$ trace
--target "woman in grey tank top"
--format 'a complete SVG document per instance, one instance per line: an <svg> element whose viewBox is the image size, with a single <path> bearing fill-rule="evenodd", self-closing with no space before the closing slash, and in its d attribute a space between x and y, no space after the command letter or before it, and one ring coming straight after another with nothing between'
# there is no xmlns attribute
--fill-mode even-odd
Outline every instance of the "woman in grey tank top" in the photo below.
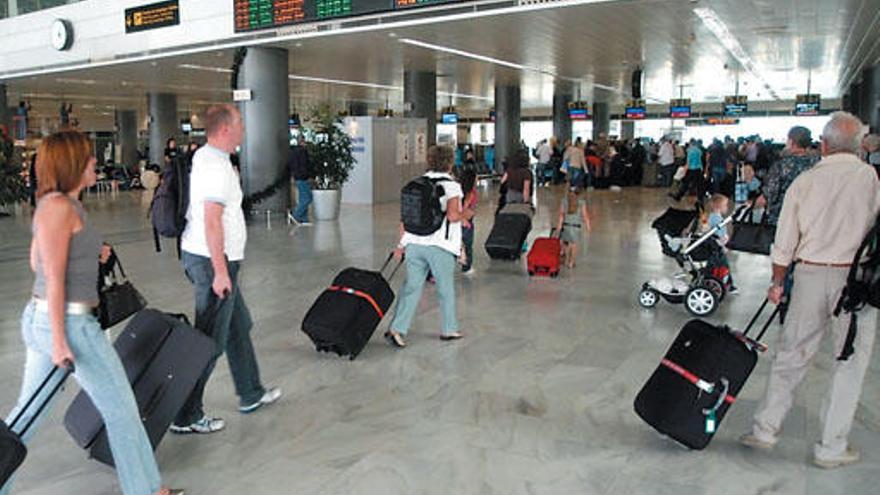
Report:
<svg viewBox="0 0 880 495"><path fill-rule="evenodd" d="M22 315L22 335L27 348L24 378L18 403L8 417L14 418L55 366L68 367L103 417L122 490L125 495L180 495L183 491L163 489L150 443L142 424L132 390L118 356L101 329L93 313L97 303L98 262L102 247L97 232L90 226L85 212L77 198L82 190L95 184L95 159L91 154L91 143L83 133L66 131L45 138L38 151L37 174L39 179L38 202L34 215L30 262L35 273L34 296ZM23 413L19 424L29 424L36 408L32 407ZM46 391L65 377L56 372ZM34 423L34 427L48 414L51 407L46 407ZM11 480L0 489L0 495L6 495L11 489ZM27 443L35 430L32 426L21 438Z"/></svg>

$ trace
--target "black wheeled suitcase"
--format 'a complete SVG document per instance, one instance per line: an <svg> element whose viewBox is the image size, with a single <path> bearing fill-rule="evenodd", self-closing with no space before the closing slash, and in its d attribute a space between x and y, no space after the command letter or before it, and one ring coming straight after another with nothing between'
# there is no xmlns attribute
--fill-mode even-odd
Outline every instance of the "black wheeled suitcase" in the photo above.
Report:
<svg viewBox="0 0 880 495"><path fill-rule="evenodd" d="M214 355L216 346L213 340L190 326L185 316L168 314L152 309L145 309L135 315L115 341L114 346L122 362L133 390L144 426L153 448L156 448ZM69 433L79 446L88 450L91 458L110 466L114 465L103 420L90 399L84 392L79 392L65 414L64 423Z"/></svg>
<svg viewBox="0 0 880 495"><path fill-rule="evenodd" d="M512 204L506 206L496 215L494 224L485 243L485 250L492 259L514 260L519 258L522 254L522 248L531 229L531 206L526 204Z"/></svg>
<svg viewBox="0 0 880 495"><path fill-rule="evenodd" d="M334 352L340 356L348 356L352 361L356 358L369 341L378 325L393 303L396 296L388 283L402 264L398 263L386 281L382 273L391 261L393 254L387 258L379 272L350 267L343 270L335 277L330 287L324 290L305 315L301 327L302 331L310 338L319 352Z"/></svg>
<svg viewBox="0 0 880 495"><path fill-rule="evenodd" d="M717 326L701 320L692 320L685 325L669 349L658 367L638 394L634 403L636 413L659 432L691 449L700 450L706 447L757 363L758 353L767 348L759 342L778 312L777 307L756 339L750 339L747 334L767 305L766 299L743 333L736 332L725 326Z"/></svg>
<svg viewBox="0 0 880 495"><path fill-rule="evenodd" d="M64 383L70 371L55 367L48 375L8 426L0 419L0 488L5 485L25 459L27 454L27 449L20 437L25 434L49 403ZM24 426L18 425L25 413L33 406L43 391L49 384L59 371L63 375L57 382L39 405L29 421Z"/></svg>

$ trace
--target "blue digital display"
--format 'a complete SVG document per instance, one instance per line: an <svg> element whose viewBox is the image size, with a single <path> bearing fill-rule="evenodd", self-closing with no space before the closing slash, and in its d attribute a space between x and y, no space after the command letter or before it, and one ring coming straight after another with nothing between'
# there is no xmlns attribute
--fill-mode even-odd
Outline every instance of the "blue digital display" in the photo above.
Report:
<svg viewBox="0 0 880 495"><path fill-rule="evenodd" d="M443 113L442 116L441 120L442 124L457 124L458 122L458 114L454 113Z"/></svg>

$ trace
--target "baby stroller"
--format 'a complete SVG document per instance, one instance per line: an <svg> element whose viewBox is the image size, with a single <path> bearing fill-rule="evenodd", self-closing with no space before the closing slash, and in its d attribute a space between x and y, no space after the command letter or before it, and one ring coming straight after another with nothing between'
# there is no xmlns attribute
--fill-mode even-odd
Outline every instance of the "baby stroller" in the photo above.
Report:
<svg viewBox="0 0 880 495"><path fill-rule="evenodd" d="M673 276L650 280L644 283L638 297L639 304L645 308L653 308L661 298L672 304L685 304L686 309L695 316L702 317L712 314L726 295L726 287L724 282L726 267L720 266L719 261L723 250L713 238L715 233L733 221L737 213L726 217L722 223L713 229L697 237L700 212L699 207L695 210L684 210L669 208L652 223L652 227L657 231L664 254L675 259L682 271Z"/></svg>

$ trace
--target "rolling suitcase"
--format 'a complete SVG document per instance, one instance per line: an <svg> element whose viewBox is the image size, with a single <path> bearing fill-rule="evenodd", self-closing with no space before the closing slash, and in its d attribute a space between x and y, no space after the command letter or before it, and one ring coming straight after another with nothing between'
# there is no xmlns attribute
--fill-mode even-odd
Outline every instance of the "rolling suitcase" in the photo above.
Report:
<svg viewBox="0 0 880 495"><path fill-rule="evenodd" d="M376 328L393 303L395 296L388 282L403 263L398 263L386 281L382 273L393 258L393 253L387 258L380 271L372 271L353 268L346 268L335 277L330 287L324 290L306 314L301 326L302 331L310 338L319 352L334 352L340 356L347 356L353 361L363 349L372 336Z"/></svg>
<svg viewBox="0 0 880 495"><path fill-rule="evenodd" d="M39 406L29 421L16 432L15 430L18 426L25 412L32 407L40 395L60 369L56 367L50 372L9 425L0 419L0 487L4 486L25 459L27 454L27 449L21 438L29 429L37 417L41 414L64 383L70 372L69 370L62 370L63 377L54 385L49 393Z"/></svg>
<svg viewBox="0 0 880 495"><path fill-rule="evenodd" d="M484 245L487 253L493 259L503 259L510 260L517 259L521 256L524 244L531 228L531 207L527 204L512 204L504 207L496 216L492 229Z"/></svg>
<svg viewBox="0 0 880 495"><path fill-rule="evenodd" d="M120 357L133 390L144 426L153 448L156 448L214 355L216 347L213 339L192 328L183 315L171 315L152 309L145 309L135 315L115 341L114 347ZM88 450L91 458L110 466L114 465L105 427L99 412L85 393L80 392L67 410L64 420L65 427L76 443L81 447Z"/></svg>
<svg viewBox="0 0 880 495"><path fill-rule="evenodd" d="M561 250L561 243L559 238L554 236L556 229L552 229L549 237L544 237L536 238L527 256L527 268L529 276L540 275L554 278L558 276L560 268Z"/></svg>
<svg viewBox="0 0 880 495"><path fill-rule="evenodd" d="M756 339L749 338L748 333L769 302L765 300L743 333L732 331L728 326L716 326L701 320L692 320L685 325L671 346L658 367L638 394L634 402L635 412L652 427L690 449L701 450L708 445L736 397L750 375L758 359L758 352L767 348L759 342L780 309L773 312Z"/></svg>

